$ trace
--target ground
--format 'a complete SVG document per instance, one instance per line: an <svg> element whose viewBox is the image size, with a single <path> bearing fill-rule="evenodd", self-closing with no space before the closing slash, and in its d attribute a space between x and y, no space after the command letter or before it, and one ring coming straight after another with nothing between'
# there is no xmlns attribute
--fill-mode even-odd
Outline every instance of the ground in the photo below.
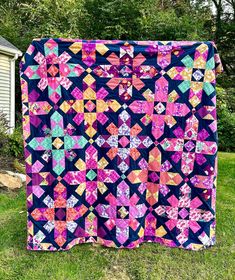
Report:
<svg viewBox="0 0 235 280"><path fill-rule="evenodd" d="M217 191L217 241L216 246L202 251L188 251L181 249L171 249L158 244L144 244L133 250L121 250L106 248L89 244L78 245L66 252L38 252L26 251L25 247L26 233L26 222L25 193L23 189L19 192L0 192L0 279L7 280L33 280L37 279L58 280L94 280L98 279L107 280L125 280L130 279L139 280L178 279L187 280L208 279L212 280L225 279L234 279L235 271L235 245L234 241L235 217L235 154L223 153L219 153L219 171Z"/></svg>

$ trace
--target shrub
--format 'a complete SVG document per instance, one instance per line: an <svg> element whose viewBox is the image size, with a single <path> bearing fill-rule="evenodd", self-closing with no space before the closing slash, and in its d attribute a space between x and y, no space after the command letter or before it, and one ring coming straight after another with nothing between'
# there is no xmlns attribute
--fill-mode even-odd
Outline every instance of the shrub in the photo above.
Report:
<svg viewBox="0 0 235 280"><path fill-rule="evenodd" d="M16 127L11 135L9 135L8 147L8 151L11 155L20 159L24 158L23 157L23 140L22 131L22 127L21 125Z"/></svg>
<svg viewBox="0 0 235 280"><path fill-rule="evenodd" d="M9 128L8 121L5 114L1 111L0 112L0 155L7 156L12 156L21 159L23 159L23 143L22 130L22 126L18 124L14 130L12 134L9 134Z"/></svg>

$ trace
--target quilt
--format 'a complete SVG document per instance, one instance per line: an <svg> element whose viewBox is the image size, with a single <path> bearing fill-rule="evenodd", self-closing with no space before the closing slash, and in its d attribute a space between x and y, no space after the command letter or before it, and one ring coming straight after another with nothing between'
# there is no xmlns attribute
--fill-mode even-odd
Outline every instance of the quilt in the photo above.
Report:
<svg viewBox="0 0 235 280"><path fill-rule="evenodd" d="M214 42L152 41L91 40L54 38L33 39L20 63L20 74L21 78L24 150L27 178L27 249L51 251L68 250L76 244L92 242L115 248L134 248L145 242L155 242L171 247L198 250L215 244L215 215L217 160L216 77L222 71L222 65Z"/></svg>

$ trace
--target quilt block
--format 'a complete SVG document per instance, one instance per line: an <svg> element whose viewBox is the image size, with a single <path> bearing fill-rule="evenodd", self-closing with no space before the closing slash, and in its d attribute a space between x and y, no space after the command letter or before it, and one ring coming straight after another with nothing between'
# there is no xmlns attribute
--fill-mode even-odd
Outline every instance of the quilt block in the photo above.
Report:
<svg viewBox="0 0 235 280"><path fill-rule="evenodd" d="M223 70L214 42L176 42L62 39L43 38L33 40L20 64L22 98L24 149L27 178L27 195L28 225L27 249L55 251L60 250L68 250L76 244L92 242L115 248L134 248L145 242L156 242L172 247L197 250L213 245L215 241L215 214L217 157L216 76Z"/></svg>

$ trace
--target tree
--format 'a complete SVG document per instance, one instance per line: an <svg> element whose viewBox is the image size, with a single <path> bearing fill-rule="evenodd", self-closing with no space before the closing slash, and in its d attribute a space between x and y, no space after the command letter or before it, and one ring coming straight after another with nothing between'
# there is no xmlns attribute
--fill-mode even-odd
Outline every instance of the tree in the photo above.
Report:
<svg viewBox="0 0 235 280"><path fill-rule="evenodd" d="M212 0L213 3L216 9L215 22L215 40L220 50L222 62L227 75L235 75L235 55L234 51L235 35L235 0Z"/></svg>

